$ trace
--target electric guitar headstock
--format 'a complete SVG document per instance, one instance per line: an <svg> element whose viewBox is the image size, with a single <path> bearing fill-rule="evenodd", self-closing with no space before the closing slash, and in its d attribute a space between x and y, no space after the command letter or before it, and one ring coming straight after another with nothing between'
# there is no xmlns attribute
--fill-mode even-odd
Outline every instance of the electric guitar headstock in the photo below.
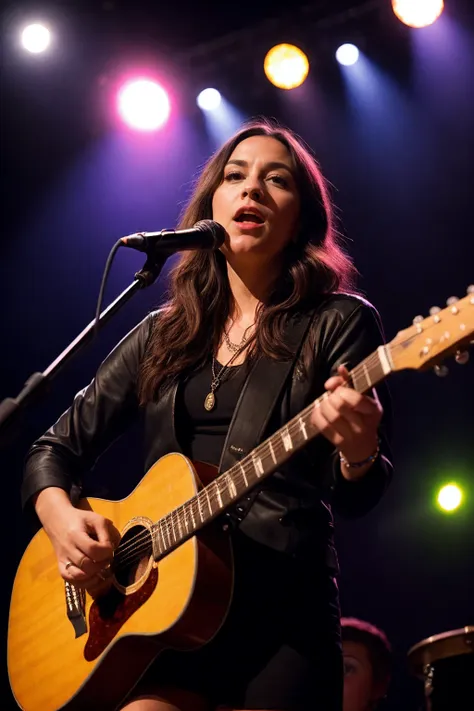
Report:
<svg viewBox="0 0 474 711"><path fill-rule="evenodd" d="M399 332L387 347L393 371L407 369L425 370L433 366L437 375L443 376L447 374L447 367L439 364L448 356L454 354L456 362L463 365L469 359L468 346L474 344L474 285L468 288L467 295L461 299L454 297L448 299L446 308L431 307L429 317L417 316L413 321L413 325Z"/></svg>

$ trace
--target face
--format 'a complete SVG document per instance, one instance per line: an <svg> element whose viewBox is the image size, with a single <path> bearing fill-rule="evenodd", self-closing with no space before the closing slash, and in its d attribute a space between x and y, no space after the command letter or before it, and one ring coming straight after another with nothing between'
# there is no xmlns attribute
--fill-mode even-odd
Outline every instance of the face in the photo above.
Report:
<svg viewBox="0 0 474 711"><path fill-rule="evenodd" d="M344 669L344 682L343 711L367 711L374 708L373 703L380 695L377 691L373 676L373 671L366 647L362 644L350 641L343 641L343 647Z"/></svg>
<svg viewBox="0 0 474 711"><path fill-rule="evenodd" d="M286 245L296 236L300 209L300 201L295 181L293 161L286 147L277 139L266 136L254 136L244 140L235 148L224 169L223 181L215 191L212 204L213 218L225 228L229 237L221 249L227 257L245 258L250 254L271 261L280 256Z"/></svg>

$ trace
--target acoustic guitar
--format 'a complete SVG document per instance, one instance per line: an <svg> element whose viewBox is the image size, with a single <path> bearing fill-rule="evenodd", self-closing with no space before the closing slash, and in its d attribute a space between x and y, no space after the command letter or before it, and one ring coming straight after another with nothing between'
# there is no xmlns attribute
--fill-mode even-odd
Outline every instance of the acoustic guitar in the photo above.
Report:
<svg viewBox="0 0 474 711"><path fill-rule="evenodd" d="M103 596L95 598L59 577L55 553L43 529L32 538L19 564L12 591L8 636L8 671L14 697L23 711L48 711L85 709L116 710L157 655L166 648L189 650L204 644L216 634L226 617L233 590L232 548L221 515L256 485L269 476L318 433L310 418L314 402L231 468L218 476L214 467L194 462L179 454L168 454L154 464L133 492L120 502L88 498L78 503L81 509L90 509L110 519L122 534L111 565L111 586ZM443 310L433 308L428 318L417 317L409 328L400 331L390 343L381 346L350 372L349 386L364 394L395 370L439 368L441 360L454 352L459 363L466 359L462 349L474 341L474 286L462 300L450 300Z"/></svg>

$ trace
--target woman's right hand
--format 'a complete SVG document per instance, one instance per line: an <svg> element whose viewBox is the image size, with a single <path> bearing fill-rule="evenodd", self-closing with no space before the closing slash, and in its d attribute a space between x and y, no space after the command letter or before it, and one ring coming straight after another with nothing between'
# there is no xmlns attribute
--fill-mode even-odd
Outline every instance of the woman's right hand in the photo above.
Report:
<svg viewBox="0 0 474 711"><path fill-rule="evenodd" d="M94 512L75 508L64 490L56 487L49 487L38 494L35 503L35 509L46 533L50 539L57 557L59 570L62 578L78 587L86 588L91 594L109 587L109 566L113 557L113 552L120 539L120 534L111 521Z"/></svg>

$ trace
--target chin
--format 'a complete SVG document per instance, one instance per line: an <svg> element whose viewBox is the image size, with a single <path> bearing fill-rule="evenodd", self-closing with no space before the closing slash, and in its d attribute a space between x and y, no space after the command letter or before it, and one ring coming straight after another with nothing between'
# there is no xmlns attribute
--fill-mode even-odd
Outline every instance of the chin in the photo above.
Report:
<svg viewBox="0 0 474 711"><path fill-rule="evenodd" d="M251 252L261 252L264 246L261 239L252 235L246 234L241 234L243 235L231 236L230 237L229 243L224 245L223 249L224 253L233 255L250 253Z"/></svg>

